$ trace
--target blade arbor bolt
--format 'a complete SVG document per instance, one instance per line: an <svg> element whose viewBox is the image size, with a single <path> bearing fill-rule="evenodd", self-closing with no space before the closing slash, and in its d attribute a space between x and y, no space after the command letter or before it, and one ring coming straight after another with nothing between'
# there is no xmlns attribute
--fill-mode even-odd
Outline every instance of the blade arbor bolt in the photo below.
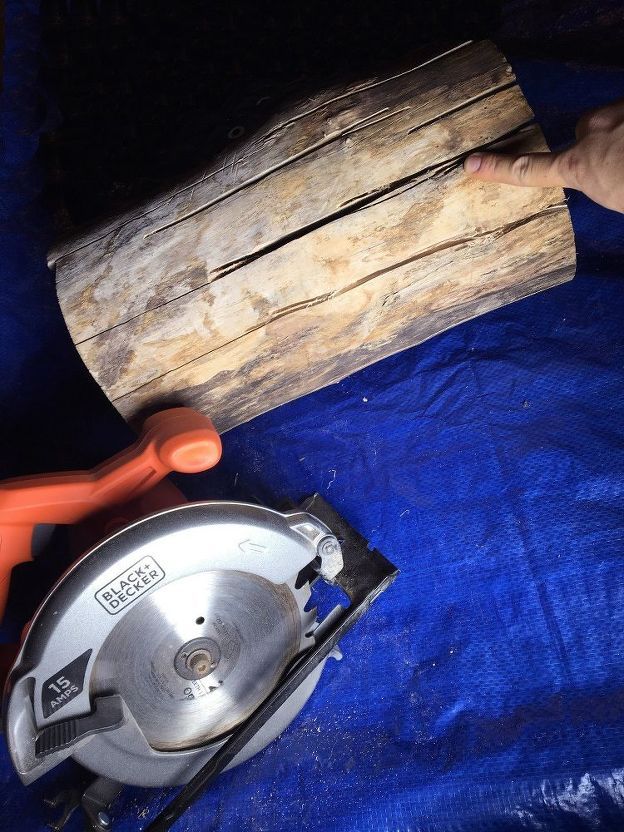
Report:
<svg viewBox="0 0 624 832"><path fill-rule="evenodd" d="M198 638L192 639L181 646L174 658L174 667L179 676L188 680L197 680L205 677L212 673L219 664L221 657L221 649L215 640L207 636L203 636Z"/></svg>
<svg viewBox="0 0 624 832"><path fill-rule="evenodd" d="M187 668L200 678L208 674L216 665L216 663L208 650L198 649L192 651L186 658L186 664Z"/></svg>

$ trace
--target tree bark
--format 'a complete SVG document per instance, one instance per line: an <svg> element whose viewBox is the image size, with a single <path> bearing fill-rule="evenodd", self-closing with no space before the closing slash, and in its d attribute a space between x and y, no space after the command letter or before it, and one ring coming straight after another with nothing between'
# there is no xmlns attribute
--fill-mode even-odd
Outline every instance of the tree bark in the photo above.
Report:
<svg viewBox="0 0 624 832"><path fill-rule="evenodd" d="M70 332L85 362L110 399L126 417L176 401L210 413L219 429L226 430L282 403L344 378L350 373L479 314L571 278L576 264L573 236L562 190L536 190L476 182L462 174L462 158L476 148L509 145L520 151L546 150L544 139L506 61L492 43L466 43L386 77L332 90L296 105L204 172L136 211L114 219L58 248L49 256L56 269L58 295Z"/></svg>

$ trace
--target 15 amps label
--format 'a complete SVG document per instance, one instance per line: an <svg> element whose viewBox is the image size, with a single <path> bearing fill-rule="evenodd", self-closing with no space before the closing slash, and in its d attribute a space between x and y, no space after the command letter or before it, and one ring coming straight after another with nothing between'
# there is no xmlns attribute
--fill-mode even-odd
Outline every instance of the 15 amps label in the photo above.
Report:
<svg viewBox="0 0 624 832"><path fill-rule="evenodd" d="M45 719L53 714L81 693L83 689L85 673L92 650L89 649L57 672L43 683L41 696L42 700L42 709Z"/></svg>
<svg viewBox="0 0 624 832"><path fill-rule="evenodd" d="M165 577L165 573L151 556L146 556L119 575L96 592L95 597L109 614L115 615L140 597Z"/></svg>

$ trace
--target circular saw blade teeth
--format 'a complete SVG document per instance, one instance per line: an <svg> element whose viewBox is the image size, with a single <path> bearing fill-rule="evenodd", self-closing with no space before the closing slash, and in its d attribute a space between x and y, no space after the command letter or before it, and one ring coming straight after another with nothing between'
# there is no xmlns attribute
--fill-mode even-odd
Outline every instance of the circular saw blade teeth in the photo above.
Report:
<svg viewBox="0 0 624 832"><path fill-rule="evenodd" d="M296 587L296 577L287 583L299 608L301 617L301 638L300 649L305 650L314 644L314 640L313 631L317 625L317 607L310 610L305 609L311 597L311 588L308 581L304 582L300 587Z"/></svg>
<svg viewBox="0 0 624 832"><path fill-rule="evenodd" d="M311 590L309 582L305 582L299 587L296 586L296 577L286 582L286 584L290 590L298 604L303 609L311 596Z"/></svg>
<svg viewBox="0 0 624 832"><path fill-rule="evenodd" d="M305 635L307 636L308 634L312 635L318 624L317 617L317 606L308 611L304 613L303 622Z"/></svg>
<svg viewBox="0 0 624 832"><path fill-rule="evenodd" d="M317 615L317 608L315 607L308 611L304 611L302 615L302 628L301 649L307 649L315 643L315 639L314 632L318 626Z"/></svg>

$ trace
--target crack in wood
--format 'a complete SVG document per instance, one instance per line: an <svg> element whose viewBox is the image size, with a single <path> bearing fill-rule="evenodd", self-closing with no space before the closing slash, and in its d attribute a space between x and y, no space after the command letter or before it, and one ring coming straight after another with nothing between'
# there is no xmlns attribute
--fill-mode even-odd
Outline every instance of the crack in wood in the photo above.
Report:
<svg viewBox="0 0 624 832"><path fill-rule="evenodd" d="M67 257L103 239L111 233L148 216L155 211L162 207L185 191L195 187L223 172L230 166L237 166L262 150L267 139L286 127L315 113L335 102L357 95L395 80L425 67L474 43L475 41L469 40L447 50L409 69L386 78L363 85L328 100L275 126L258 138L258 147L238 158L235 163L226 162L218 168L180 187L161 201L140 212L132 213L112 228L105 228L100 235L90 237L83 242L76 241L73 245L70 241L63 242L52 248L48 254L47 263L50 268L54 267L62 258ZM59 285L68 280L69 276L59 276L56 281Z"/></svg>
<svg viewBox="0 0 624 832"><path fill-rule="evenodd" d="M145 239L179 224L226 200L232 196L265 179L275 173L320 149L354 132L358 129L363 129L394 116L406 108L388 114L379 119L370 121L375 117L389 108L384 108L354 122L346 127L329 133L320 140L309 145L300 151L268 167L192 210L169 222L155 228L143 235Z"/></svg>
<svg viewBox="0 0 624 832"><path fill-rule="evenodd" d="M48 255L47 262L48 267L52 268L62 259L86 248L112 234L117 234L128 225L144 218L160 208L164 207L179 195L192 188L193 189L235 165L237 170L240 163L247 160L261 151L263 147L257 147L248 153L224 164L220 167L185 185L180 187L161 201L138 213L133 213L113 227L104 229L101 234L89 238L85 241L68 248L63 248L63 243L51 249ZM57 277L57 284L61 284L69 279L68 275Z"/></svg>
<svg viewBox="0 0 624 832"><path fill-rule="evenodd" d="M406 106L375 119L375 117L385 110L380 110L365 117L340 130L334 131L295 154L267 168L194 209L150 231L143 235L145 239L179 224L216 205L243 190L259 182L278 171L339 139L384 121L410 109ZM507 82L493 86L482 93L471 97L455 106L443 112L437 117L426 121L408 130L408 135L430 125L444 117L460 111L490 96L516 86L514 79ZM505 137L501 136L497 140Z"/></svg>
<svg viewBox="0 0 624 832"><path fill-rule="evenodd" d="M430 178L441 178L461 165L468 154L463 153L416 171L342 203L339 208L320 217L316 220L279 237L248 254L235 259L212 270L215 277L205 285L209 285L256 260L324 226L365 208L380 204L387 199L393 198L399 193L410 187L415 187ZM493 140L469 151L485 149L501 141L523 133L533 120L531 119ZM204 287L197 287L193 292Z"/></svg>
<svg viewBox="0 0 624 832"><path fill-rule="evenodd" d="M352 214L394 198L406 190L417 186L428 179L439 179L458 168L468 153L463 153L418 170L356 197L309 223L280 236L257 249L232 261L227 262L211 271L211 279L190 289L118 322L88 337L74 342L79 346L135 320L142 317L148 312L152 313L191 294L198 292L262 257L323 227ZM533 123L532 118L490 141L471 149L470 152L486 149L510 138L523 135Z"/></svg>
<svg viewBox="0 0 624 832"><path fill-rule="evenodd" d="M567 205L554 203L527 217L478 233L448 240L422 250L411 256L361 277L338 290L325 293L281 308L256 325L249 328L239 335L155 377L112 399L114 403L154 383L167 376L208 357L218 351L231 346L237 342L283 318L307 308L312 308L349 292L384 275L441 251L460 248L477 240L489 237L499 238L517 229L536 221L549 214L560 212L567 213Z"/></svg>
<svg viewBox="0 0 624 832"><path fill-rule="evenodd" d="M474 41L470 40L460 44L421 63L409 69L380 80L375 81L362 85L325 101L304 112L290 118L280 123L265 134L267 138L286 127L323 109L331 104L380 86L398 79L427 66L474 43Z"/></svg>
<svg viewBox="0 0 624 832"><path fill-rule="evenodd" d="M446 116L459 112L475 103L477 103L499 92L515 87L517 83L515 79L493 86L479 94L473 96L442 112L437 116L429 119L417 125L412 127L407 131L407 135L412 134L439 121Z"/></svg>

